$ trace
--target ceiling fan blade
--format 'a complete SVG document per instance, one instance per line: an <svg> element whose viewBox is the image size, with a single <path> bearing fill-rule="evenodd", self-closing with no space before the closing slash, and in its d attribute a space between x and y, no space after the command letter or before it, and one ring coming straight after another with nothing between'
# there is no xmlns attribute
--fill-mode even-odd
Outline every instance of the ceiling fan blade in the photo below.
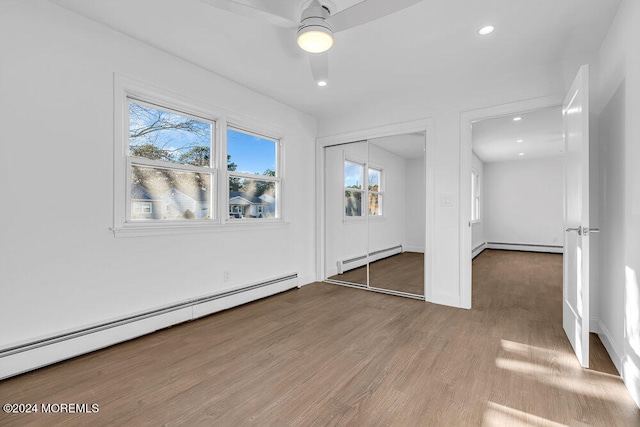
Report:
<svg viewBox="0 0 640 427"><path fill-rule="evenodd" d="M299 27L299 13L294 6L292 9L290 1L286 0L272 0L268 1L260 0L200 0L204 3L219 9L225 10L251 18L269 22L282 28L293 29Z"/></svg>
<svg viewBox="0 0 640 427"><path fill-rule="evenodd" d="M378 19L396 12L418 3L423 0L365 0L350 7L331 16L326 20L331 26L334 32L338 32L364 24Z"/></svg>
<svg viewBox="0 0 640 427"><path fill-rule="evenodd" d="M309 58L313 77L316 82L321 81L326 81L328 77L328 55L326 51L322 53L309 53Z"/></svg>

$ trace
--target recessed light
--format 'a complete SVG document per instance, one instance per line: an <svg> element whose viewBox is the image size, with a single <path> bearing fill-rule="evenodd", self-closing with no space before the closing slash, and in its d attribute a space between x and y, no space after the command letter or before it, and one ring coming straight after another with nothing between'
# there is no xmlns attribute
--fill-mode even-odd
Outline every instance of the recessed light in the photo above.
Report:
<svg viewBox="0 0 640 427"><path fill-rule="evenodd" d="M522 117L515 117L514 116L513 121L521 121L522 119Z"/></svg>
<svg viewBox="0 0 640 427"><path fill-rule="evenodd" d="M523 152L519 153L519 156L524 156L525 153L521 153Z"/></svg>
<svg viewBox="0 0 640 427"><path fill-rule="evenodd" d="M515 142L519 143L523 143L523 139L519 139Z"/></svg>
<svg viewBox="0 0 640 427"><path fill-rule="evenodd" d="M317 82L317 85L320 87L324 87L328 85L327 81L323 80L321 80Z"/></svg>
<svg viewBox="0 0 640 427"><path fill-rule="evenodd" d="M487 35L492 33L495 29L495 27L490 25L488 25L479 29L478 32L481 35Z"/></svg>

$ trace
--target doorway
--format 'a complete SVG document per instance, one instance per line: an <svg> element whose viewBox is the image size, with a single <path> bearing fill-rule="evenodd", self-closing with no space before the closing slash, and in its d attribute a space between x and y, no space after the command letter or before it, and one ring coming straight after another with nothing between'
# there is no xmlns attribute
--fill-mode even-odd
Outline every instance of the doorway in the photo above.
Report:
<svg viewBox="0 0 640 427"><path fill-rule="evenodd" d="M472 123L472 157L471 172L468 178L471 182L470 216L472 239L472 254L474 258L486 249L508 250L562 254L564 234L564 149L562 107L558 105L542 109L477 120Z"/></svg>
<svg viewBox="0 0 640 427"><path fill-rule="evenodd" d="M474 123L497 118L509 119L514 122L523 122L526 114L540 111L563 105L562 135L567 135L568 139L563 138L563 172L562 179L556 179L546 184L547 188L562 187L563 199L563 219L562 228L571 227L562 231L564 252L563 293L563 327L582 366L588 368L588 349L590 321L589 280L590 271L598 265L589 263L588 237L594 229L589 227L589 145L588 66L582 66L568 95L561 104L562 98L558 97L544 98L463 113L461 123L461 219L461 286L466 308L471 308L471 260L472 256L473 224L471 220L475 214L472 210L475 198L475 189L467 176L472 175L474 128ZM486 243L505 244L501 249L537 251L534 245L517 242L491 242L490 236ZM512 236L541 229L540 222L526 221L515 230L509 230ZM511 135L517 146L525 147L524 138ZM554 241L541 245L545 251L552 252ZM500 227L508 229L508 217L503 217ZM567 212L580 212L575 222ZM527 149L518 150L518 156L526 156ZM503 174L503 179L509 181L509 185L518 185ZM576 241L571 232L583 238ZM581 253L581 245L587 245L585 251ZM572 229L574 222L581 225ZM548 238L534 234L535 238ZM524 192L525 200L528 194Z"/></svg>

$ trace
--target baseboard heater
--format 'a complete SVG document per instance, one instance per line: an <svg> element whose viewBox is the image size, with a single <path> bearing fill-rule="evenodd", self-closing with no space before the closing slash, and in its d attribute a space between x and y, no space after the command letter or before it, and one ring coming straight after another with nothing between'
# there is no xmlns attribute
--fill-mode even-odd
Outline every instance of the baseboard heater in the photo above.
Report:
<svg viewBox="0 0 640 427"><path fill-rule="evenodd" d="M550 245L532 244L514 243L492 242L487 242L487 248L490 249L512 250L519 251L538 252L559 253L563 253L563 246L559 245Z"/></svg>
<svg viewBox="0 0 640 427"><path fill-rule="evenodd" d="M484 247L488 244L485 242L484 242L472 249L472 259L474 259L476 257L486 249L486 247Z"/></svg>
<svg viewBox="0 0 640 427"><path fill-rule="evenodd" d="M368 262L372 262L392 256L403 252L403 245L398 245L392 247L371 252L367 255L363 255L343 260L339 260L337 263L338 274L342 274L347 271L366 265Z"/></svg>
<svg viewBox="0 0 640 427"><path fill-rule="evenodd" d="M0 358L6 357L50 345L70 340L136 322L187 308L196 306L235 295L266 287L271 285L280 284L287 281L291 281L290 286L283 290L293 289L298 285L297 281L298 277L297 273L254 284L244 287L206 296L198 297L174 304L155 309L84 328L11 347L0 350ZM193 316L190 320L196 319Z"/></svg>

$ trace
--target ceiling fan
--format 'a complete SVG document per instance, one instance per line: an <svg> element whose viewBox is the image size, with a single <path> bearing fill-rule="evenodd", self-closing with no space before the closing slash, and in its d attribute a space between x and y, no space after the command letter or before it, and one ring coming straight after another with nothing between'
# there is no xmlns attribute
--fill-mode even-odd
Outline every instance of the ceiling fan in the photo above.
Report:
<svg viewBox="0 0 640 427"><path fill-rule="evenodd" d="M373 21L418 3L423 0L365 0L336 13L331 13L337 8L331 0L307 0L302 3L302 12L299 17L297 11L291 9L291 0L201 0L209 5L246 16L258 19L265 19L275 25L289 29L297 29L297 44L304 50L309 53L310 64L313 77L318 86L326 86L328 77L328 61L327 52L334 44L333 34Z"/></svg>

